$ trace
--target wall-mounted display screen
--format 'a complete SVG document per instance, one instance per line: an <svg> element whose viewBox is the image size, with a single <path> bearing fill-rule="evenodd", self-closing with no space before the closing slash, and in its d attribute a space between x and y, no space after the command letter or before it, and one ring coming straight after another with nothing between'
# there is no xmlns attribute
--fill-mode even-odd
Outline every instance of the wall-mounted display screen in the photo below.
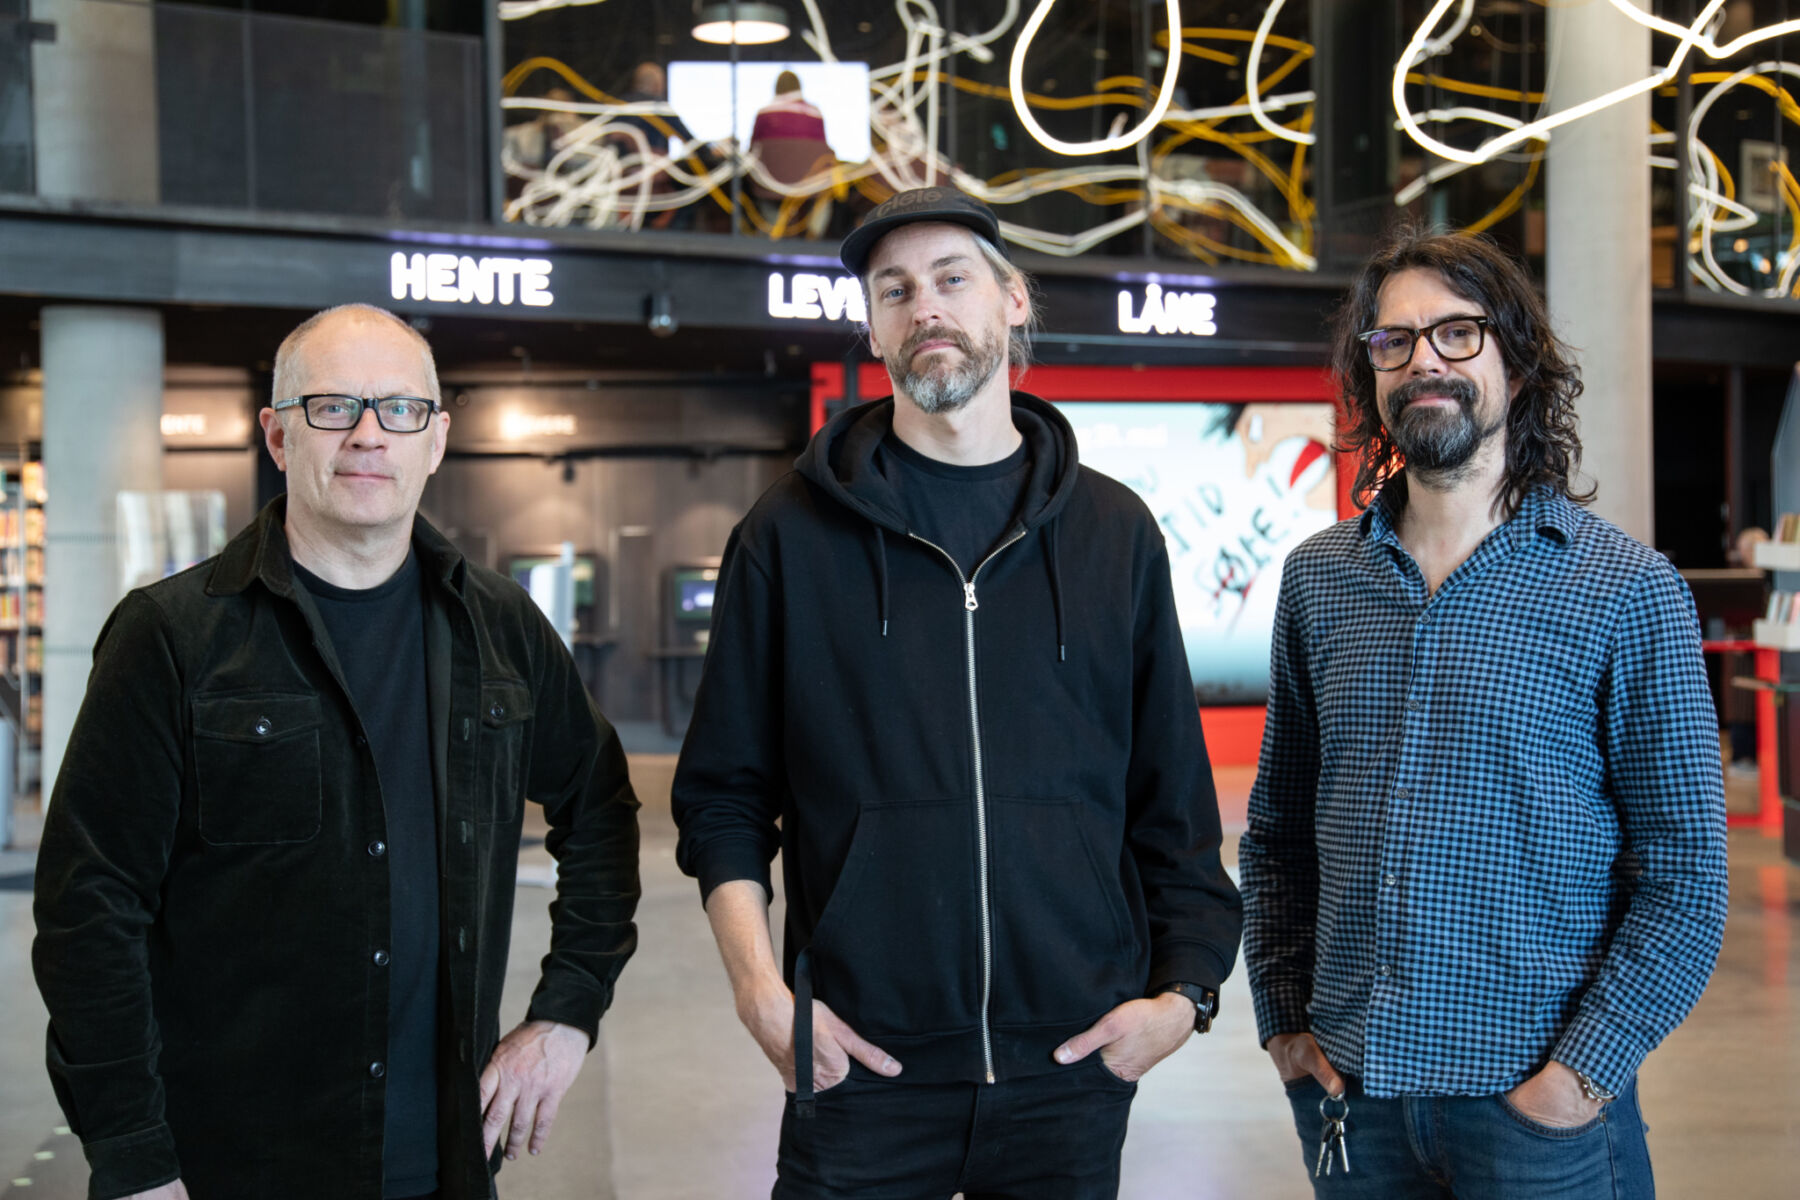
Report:
<svg viewBox="0 0 1800 1200"><path fill-rule="evenodd" d="M717 569L677 569L672 574L672 597L674 618L681 622L710 622L716 587Z"/></svg>
<svg viewBox="0 0 1800 1200"><path fill-rule="evenodd" d="M571 573L574 585L574 603L577 609L592 608L595 598L596 558L579 554L575 556ZM560 555L546 555L516 556L508 559L508 571L513 579L528 590L532 590L532 572L534 568L560 565Z"/></svg>
<svg viewBox="0 0 1800 1200"><path fill-rule="evenodd" d="M1266 402L1246 403L1062 401L1057 404L1075 428L1082 462L1128 485L1145 500L1162 529L1170 556L1175 594L1192 678L1201 704L1260 704L1266 700L1271 632L1282 564L1293 546L1337 521L1336 468L1329 446L1333 436L1332 405L1322 402Z"/></svg>
<svg viewBox="0 0 1800 1200"><path fill-rule="evenodd" d="M871 154L869 66L859 62L721 62L675 61L668 66L668 102L699 141L723 140L735 135L740 146L749 147L758 111L774 102L776 81L784 71L792 71L800 81L804 100L821 111L827 140L838 161L865 162Z"/></svg>

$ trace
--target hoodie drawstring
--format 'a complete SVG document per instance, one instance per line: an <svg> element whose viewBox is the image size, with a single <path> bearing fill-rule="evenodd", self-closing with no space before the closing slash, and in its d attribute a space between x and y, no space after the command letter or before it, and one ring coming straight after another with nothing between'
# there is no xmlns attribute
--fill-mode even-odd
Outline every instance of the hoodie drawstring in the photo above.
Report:
<svg viewBox="0 0 1800 1200"><path fill-rule="evenodd" d="M886 637L888 633L888 617L889 595L888 567L883 527L876 523L874 527L877 544L877 562L879 597L878 615L881 629L881 636Z"/></svg>
<svg viewBox="0 0 1800 1200"><path fill-rule="evenodd" d="M1048 524L1048 544L1047 563L1050 579L1051 596L1054 614L1059 662L1066 661L1066 644L1064 634L1064 615L1060 571L1058 536L1060 528L1060 519L1054 518Z"/></svg>

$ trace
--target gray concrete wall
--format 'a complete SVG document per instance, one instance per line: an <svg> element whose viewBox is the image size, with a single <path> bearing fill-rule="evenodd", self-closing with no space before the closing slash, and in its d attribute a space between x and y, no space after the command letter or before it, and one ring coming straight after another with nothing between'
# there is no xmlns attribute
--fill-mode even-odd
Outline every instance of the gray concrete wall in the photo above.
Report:
<svg viewBox="0 0 1800 1200"><path fill-rule="evenodd" d="M650 721L658 717L658 666L651 656L661 639L659 596L666 567L721 555L732 527L774 479L790 468L791 454L700 461L660 458L590 459L569 464L570 480L562 464L517 459L449 458L428 486L423 501L424 513L474 560L504 571L508 557L552 550L560 541L573 541L578 552L596 552L601 562L598 628L577 631L616 638L609 650L577 650L603 711L614 721ZM698 670L690 664L688 688Z"/></svg>
<svg viewBox="0 0 1800 1200"><path fill-rule="evenodd" d="M116 545L116 495L121 491L153 491L161 489L164 350L161 314L154 310L76 306L47 306L42 310L43 454L46 475L43 693L44 713L40 779L48 796L86 687L94 639L121 594Z"/></svg>
<svg viewBox="0 0 1800 1200"><path fill-rule="evenodd" d="M38 193L44 196L155 204L160 194L153 6L146 0L32 0L31 18L56 25L56 40L32 46L34 136Z"/></svg>
<svg viewBox="0 0 1800 1200"><path fill-rule="evenodd" d="M1594 511L1648 544L1654 537L1651 360L1649 97L1643 94L1556 128L1551 132L1546 183L1548 302L1559 332L1578 352L1586 387L1579 404L1584 474L1599 486ZM1650 76L1650 33L1601 0L1549 8L1549 74L1546 111L1558 112Z"/></svg>

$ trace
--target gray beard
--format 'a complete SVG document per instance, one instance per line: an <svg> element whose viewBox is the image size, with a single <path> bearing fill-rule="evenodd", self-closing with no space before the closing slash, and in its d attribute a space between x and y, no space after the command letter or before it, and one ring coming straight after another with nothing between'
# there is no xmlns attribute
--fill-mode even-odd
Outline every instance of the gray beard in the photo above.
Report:
<svg viewBox="0 0 1800 1200"><path fill-rule="evenodd" d="M886 362L891 374L898 379L898 387L926 416L955 412L966 406L998 371L1005 357L998 341L977 347L966 337L946 331L930 330L914 337ZM913 359L913 348L916 343L939 338L953 341L964 354L962 361L954 367L916 371L908 365Z"/></svg>
<svg viewBox="0 0 1800 1200"><path fill-rule="evenodd" d="M1504 412L1485 428L1478 423L1474 410L1478 394L1473 382L1457 377L1442 380L1420 379L1403 384L1388 396L1389 415L1387 426L1390 438L1404 457L1409 478L1433 490L1448 491L1468 478L1474 469L1473 458L1484 443L1505 425ZM1412 397L1425 392L1449 394L1458 404L1454 412L1423 408L1410 404Z"/></svg>

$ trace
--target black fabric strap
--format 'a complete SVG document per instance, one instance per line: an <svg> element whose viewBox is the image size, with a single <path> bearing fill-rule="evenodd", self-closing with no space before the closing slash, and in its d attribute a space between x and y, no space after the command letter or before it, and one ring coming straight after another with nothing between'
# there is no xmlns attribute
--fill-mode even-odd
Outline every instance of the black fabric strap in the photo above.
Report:
<svg viewBox="0 0 1800 1200"><path fill-rule="evenodd" d="M813 1073L813 991L810 969L809 951L803 949L797 957L795 967L795 1001L793 1035L795 1070L795 1116L801 1118L812 1118L815 1114L815 1099Z"/></svg>

